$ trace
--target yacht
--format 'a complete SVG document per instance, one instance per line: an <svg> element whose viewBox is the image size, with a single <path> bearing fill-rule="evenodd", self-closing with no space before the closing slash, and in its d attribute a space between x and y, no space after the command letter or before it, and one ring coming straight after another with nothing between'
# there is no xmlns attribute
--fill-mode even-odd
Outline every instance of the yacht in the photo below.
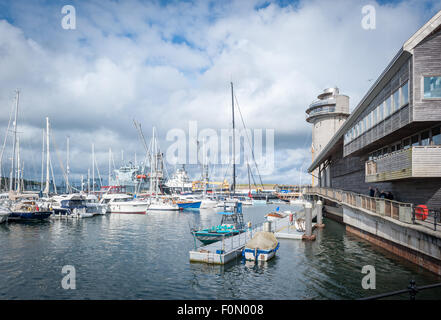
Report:
<svg viewBox="0 0 441 320"><path fill-rule="evenodd" d="M87 208L87 212L95 213L98 215L103 215L107 213L107 207L105 204L99 203L98 198L94 195L90 194L88 195L87 195L85 199L85 203Z"/></svg>
<svg viewBox="0 0 441 320"><path fill-rule="evenodd" d="M145 201L134 200L133 197L126 194L104 194L100 202L101 204L106 205L106 212L110 213L131 214L145 214L149 206L149 203Z"/></svg>

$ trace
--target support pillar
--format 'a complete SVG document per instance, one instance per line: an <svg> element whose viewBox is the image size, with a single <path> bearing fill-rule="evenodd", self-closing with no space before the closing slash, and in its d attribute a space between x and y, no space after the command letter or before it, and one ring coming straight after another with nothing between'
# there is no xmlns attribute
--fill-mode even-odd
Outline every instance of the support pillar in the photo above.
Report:
<svg viewBox="0 0 441 320"><path fill-rule="evenodd" d="M317 222L316 227L320 228L324 228L326 226L323 223L323 204L321 200L318 200L316 204L317 216Z"/></svg>
<svg viewBox="0 0 441 320"><path fill-rule="evenodd" d="M309 202L308 201L305 205L305 233L302 237L302 240L315 240L315 235L312 234L312 204Z"/></svg>

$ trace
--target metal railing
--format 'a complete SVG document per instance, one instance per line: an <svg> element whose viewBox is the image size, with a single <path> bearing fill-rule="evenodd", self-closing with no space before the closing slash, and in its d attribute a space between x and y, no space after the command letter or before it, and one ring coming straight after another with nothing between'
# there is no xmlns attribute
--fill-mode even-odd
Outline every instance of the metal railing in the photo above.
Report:
<svg viewBox="0 0 441 320"><path fill-rule="evenodd" d="M429 228L433 228L434 231L438 231L437 230L441 224L441 210L436 210L432 209L428 210L426 215L423 214L421 209L418 210L418 207L414 207L412 211L412 220L414 224L417 224L422 225Z"/></svg>
<svg viewBox="0 0 441 320"><path fill-rule="evenodd" d="M401 222L424 226L437 232L441 227L441 210L429 209L426 216L424 218L422 215L412 203L407 203L381 198L372 197L348 191L323 187L308 187L303 190L308 194L316 194L350 206L361 208L380 215L392 218Z"/></svg>
<svg viewBox="0 0 441 320"><path fill-rule="evenodd" d="M330 188L322 187L309 187L305 189L306 193L319 195L337 201L337 202L364 209L377 214L388 217L407 223L414 223L412 217L413 207L413 203L407 203L381 198L371 197L353 192Z"/></svg>
<svg viewBox="0 0 441 320"><path fill-rule="evenodd" d="M424 290L431 289L439 287L441 287L441 283L437 283L435 284L417 287L415 281L411 279L409 286L405 289L391 292L372 296L364 298L358 299L359 300L375 300L393 296L400 295L405 293L409 293L409 296L410 300L415 300L418 293Z"/></svg>

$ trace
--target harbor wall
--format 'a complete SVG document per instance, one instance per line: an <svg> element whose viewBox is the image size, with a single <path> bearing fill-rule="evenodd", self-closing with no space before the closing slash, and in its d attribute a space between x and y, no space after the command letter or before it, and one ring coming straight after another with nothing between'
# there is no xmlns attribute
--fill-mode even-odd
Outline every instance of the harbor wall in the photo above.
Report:
<svg viewBox="0 0 441 320"><path fill-rule="evenodd" d="M390 220L386 217L382 217L365 211L361 209L355 209L347 206L343 206L343 221L346 226L346 231L370 242L437 274L441 276L441 233L397 221Z"/></svg>

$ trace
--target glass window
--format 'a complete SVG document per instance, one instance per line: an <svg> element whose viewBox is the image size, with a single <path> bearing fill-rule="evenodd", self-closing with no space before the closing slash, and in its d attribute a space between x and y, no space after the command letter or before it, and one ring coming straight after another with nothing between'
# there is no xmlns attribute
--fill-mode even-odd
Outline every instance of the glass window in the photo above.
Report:
<svg viewBox="0 0 441 320"><path fill-rule="evenodd" d="M396 149L397 151L401 149L401 143L397 143L399 144L396 144Z"/></svg>
<svg viewBox="0 0 441 320"><path fill-rule="evenodd" d="M377 117L378 111L376 107L375 111L374 109L372 113L373 117L373 125L374 127L377 123Z"/></svg>
<svg viewBox="0 0 441 320"><path fill-rule="evenodd" d="M378 116L378 120L379 122L383 120L384 116L384 105L383 103L379 105L378 109L379 111Z"/></svg>
<svg viewBox="0 0 441 320"><path fill-rule="evenodd" d="M441 140L440 127L436 127L432 129L432 144L435 145L441 145Z"/></svg>
<svg viewBox="0 0 441 320"><path fill-rule="evenodd" d="M441 98L441 76L437 76L435 77L424 77L424 98Z"/></svg>
<svg viewBox="0 0 441 320"><path fill-rule="evenodd" d="M395 150L395 145L394 145L390 147L390 152L394 152L396 149Z"/></svg>
<svg viewBox="0 0 441 320"><path fill-rule="evenodd" d="M366 132L368 129L367 122L367 118L366 116L363 120L363 132Z"/></svg>
<svg viewBox="0 0 441 320"><path fill-rule="evenodd" d="M421 144L422 146L426 146L429 145L430 141L429 135L429 131L426 131L421 133Z"/></svg>
<svg viewBox="0 0 441 320"><path fill-rule="evenodd" d="M399 110L400 106L399 99L399 90L396 90L393 94L393 100L392 113L398 110Z"/></svg>
<svg viewBox="0 0 441 320"><path fill-rule="evenodd" d="M372 126L372 113L373 112L369 113L368 118L368 127L369 129L372 128L373 124Z"/></svg>
<svg viewBox="0 0 441 320"><path fill-rule="evenodd" d="M401 107L409 102L409 97L408 82L407 82L402 86L401 91Z"/></svg>
<svg viewBox="0 0 441 320"><path fill-rule="evenodd" d="M415 135L411 137L411 145L414 146L418 146L419 144L419 140L418 135Z"/></svg>
<svg viewBox="0 0 441 320"><path fill-rule="evenodd" d="M391 97L389 96L385 102L385 117L389 117L387 116L391 115Z"/></svg>

